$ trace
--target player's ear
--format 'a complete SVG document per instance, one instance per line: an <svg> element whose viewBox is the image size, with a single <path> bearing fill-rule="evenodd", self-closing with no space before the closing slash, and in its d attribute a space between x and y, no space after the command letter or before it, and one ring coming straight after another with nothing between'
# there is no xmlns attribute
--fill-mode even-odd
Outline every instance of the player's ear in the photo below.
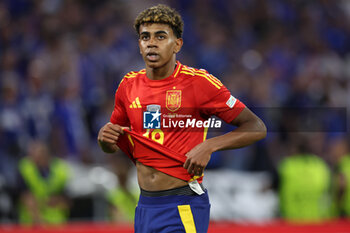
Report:
<svg viewBox="0 0 350 233"><path fill-rule="evenodd" d="M183 39L182 38L178 38L175 40L176 46L175 44L174 52L175 54L179 52L181 50L183 43Z"/></svg>

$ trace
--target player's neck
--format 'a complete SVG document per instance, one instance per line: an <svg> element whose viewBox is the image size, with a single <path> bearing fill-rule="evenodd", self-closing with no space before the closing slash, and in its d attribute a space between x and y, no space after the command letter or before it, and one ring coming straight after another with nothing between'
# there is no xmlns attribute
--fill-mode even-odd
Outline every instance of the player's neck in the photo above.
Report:
<svg viewBox="0 0 350 233"><path fill-rule="evenodd" d="M176 59L172 59L171 61L167 63L163 66L155 68L149 67L146 66L146 74L149 79L154 80L161 80L170 76L174 71L176 67Z"/></svg>

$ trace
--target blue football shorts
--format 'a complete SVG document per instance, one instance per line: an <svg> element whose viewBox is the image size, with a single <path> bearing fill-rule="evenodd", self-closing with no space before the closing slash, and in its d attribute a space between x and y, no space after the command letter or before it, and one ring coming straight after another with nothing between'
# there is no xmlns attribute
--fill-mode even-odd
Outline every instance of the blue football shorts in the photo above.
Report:
<svg viewBox="0 0 350 233"><path fill-rule="evenodd" d="M135 233L205 233L208 231L210 212L210 205L207 190L201 196L195 193L187 186L164 191L152 192L141 190L141 193L137 207L136 207L134 227Z"/></svg>

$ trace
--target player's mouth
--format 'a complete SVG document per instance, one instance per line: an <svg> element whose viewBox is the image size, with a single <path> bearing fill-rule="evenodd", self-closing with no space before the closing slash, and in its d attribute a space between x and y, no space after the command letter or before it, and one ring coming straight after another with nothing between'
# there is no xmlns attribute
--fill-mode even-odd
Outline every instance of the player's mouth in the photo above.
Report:
<svg viewBox="0 0 350 233"><path fill-rule="evenodd" d="M146 56L149 61L153 62L158 60L159 58L159 54L152 52L149 53L148 52Z"/></svg>

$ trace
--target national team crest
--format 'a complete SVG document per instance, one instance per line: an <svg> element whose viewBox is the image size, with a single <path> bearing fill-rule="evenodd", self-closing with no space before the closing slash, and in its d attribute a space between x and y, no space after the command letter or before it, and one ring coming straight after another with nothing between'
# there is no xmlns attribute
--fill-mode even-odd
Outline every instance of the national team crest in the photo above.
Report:
<svg viewBox="0 0 350 233"><path fill-rule="evenodd" d="M168 90L166 93L166 108L171 111L174 112L178 110L181 106L181 94L182 94L181 90Z"/></svg>

